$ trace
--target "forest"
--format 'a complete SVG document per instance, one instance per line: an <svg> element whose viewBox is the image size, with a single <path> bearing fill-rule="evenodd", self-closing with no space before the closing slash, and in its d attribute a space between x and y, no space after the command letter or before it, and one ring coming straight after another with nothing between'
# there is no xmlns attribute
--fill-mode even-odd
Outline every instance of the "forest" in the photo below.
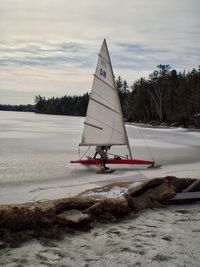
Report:
<svg viewBox="0 0 200 267"><path fill-rule="evenodd" d="M39 95L35 97L35 109L37 113L53 114L64 115L80 116L84 116L86 115L87 107L89 99L89 94L87 93L82 96L65 96L58 98L60 97L54 97L47 99L46 98Z"/></svg>
<svg viewBox="0 0 200 267"><path fill-rule="evenodd" d="M181 126L187 127L193 125L199 127L200 123L200 65L197 71L194 67L190 72L178 72L170 67L169 65L159 65L156 70L151 73L148 79L141 78L133 84L131 94L126 98L126 102L124 104L125 113L127 117L128 121L133 121L147 123L159 123L157 124L165 123L176 126L183 125Z"/></svg>
<svg viewBox="0 0 200 267"><path fill-rule="evenodd" d="M12 105L4 104L0 104L0 110L7 111L14 111L29 112L35 112L35 106L30 104L24 105Z"/></svg>
<svg viewBox="0 0 200 267"><path fill-rule="evenodd" d="M158 65L156 70L155 70L149 75L148 79L142 78L135 82L129 87L126 80L123 80L120 75L116 80L116 86L118 89L124 117L126 121L153 124L165 124L175 126L181 126L186 127L193 126L200 127L200 65L197 71L194 67L190 72L178 72L170 67L169 65ZM64 96L60 98L55 98L55 97L47 99L41 96L35 96L35 109L38 113L70 115L77 116L85 116L89 98L89 94L87 93L82 96Z"/></svg>
<svg viewBox="0 0 200 267"><path fill-rule="evenodd" d="M185 71L179 72L168 65L162 65L160 64L149 76L148 78L141 78L134 82L131 86L120 76L116 79L116 86L118 90L123 112L124 119L129 122L136 122L157 125L164 124L173 126L194 127L200 127L200 65L197 70L194 68L186 73ZM89 99L89 94L87 93L81 96L68 96L47 98L39 95L35 96L35 105L0 105L0 110L27 111L33 111L37 113L52 114L78 116L85 116Z"/></svg>

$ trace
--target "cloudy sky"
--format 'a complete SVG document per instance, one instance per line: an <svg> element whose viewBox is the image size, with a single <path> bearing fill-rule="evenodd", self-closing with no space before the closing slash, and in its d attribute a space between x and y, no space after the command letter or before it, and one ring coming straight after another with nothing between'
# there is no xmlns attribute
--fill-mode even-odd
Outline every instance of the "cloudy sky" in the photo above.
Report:
<svg viewBox="0 0 200 267"><path fill-rule="evenodd" d="M0 0L0 104L25 104L34 102L34 96L39 94L47 97L69 95L78 95L90 91L98 54L103 38L107 40L114 71L116 78L120 75L131 85L140 77L147 77L154 70L158 64L167 64L178 70L189 70L200 66L200 0L194 0L85 0Z"/></svg>

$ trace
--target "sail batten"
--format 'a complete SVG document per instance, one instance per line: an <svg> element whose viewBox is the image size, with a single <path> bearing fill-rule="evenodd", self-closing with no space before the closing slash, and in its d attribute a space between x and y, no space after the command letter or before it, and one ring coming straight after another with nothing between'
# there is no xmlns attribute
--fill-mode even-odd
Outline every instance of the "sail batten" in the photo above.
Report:
<svg viewBox="0 0 200 267"><path fill-rule="evenodd" d="M106 59L103 55L99 54L97 55L102 58L109 64L110 63L109 60Z"/></svg>
<svg viewBox="0 0 200 267"><path fill-rule="evenodd" d="M89 123L85 122L84 123L84 124L98 129L101 130L103 130L103 128Z"/></svg>
<svg viewBox="0 0 200 267"><path fill-rule="evenodd" d="M119 111L115 110L103 103L93 98L91 98L89 99L99 104L100 105L101 105L106 108L111 110L112 111L117 113L120 114Z"/></svg>
<svg viewBox="0 0 200 267"><path fill-rule="evenodd" d="M101 130L104 126L109 128L113 131L117 132L119 135L123 136L124 133L119 131L118 129L114 128L110 125L106 124L105 122L100 120L96 120L96 117L95 120L99 122L102 126L102 128L100 127L95 126L97 127L95 128L101 128ZM84 122L84 124L88 124L89 126L89 123ZM91 119L95 119L91 116L90 117Z"/></svg>
<svg viewBox="0 0 200 267"><path fill-rule="evenodd" d="M115 90L115 87L111 86L110 84L106 83L107 82L103 80L96 75L94 73L94 77L95 77L101 81L101 82L105 83L106 86L108 86L113 90Z"/></svg>
<svg viewBox="0 0 200 267"><path fill-rule="evenodd" d="M80 145L113 145L127 145L128 141L124 125L123 117L118 93L118 90L115 85L115 81L107 45L105 40L104 40L99 53L98 58L96 69L93 80L92 88L91 92L83 131L82 140Z"/></svg>

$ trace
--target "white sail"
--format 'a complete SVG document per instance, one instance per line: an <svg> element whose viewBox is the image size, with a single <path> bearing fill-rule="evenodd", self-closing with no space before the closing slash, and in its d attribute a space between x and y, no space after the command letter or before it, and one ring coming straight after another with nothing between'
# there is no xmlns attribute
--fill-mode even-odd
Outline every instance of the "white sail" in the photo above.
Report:
<svg viewBox="0 0 200 267"><path fill-rule="evenodd" d="M128 145L128 141L123 119L123 117L119 98L118 91L115 84L114 76L110 59L106 42L104 39L98 59L96 70L94 77L92 89L90 96L83 132L81 145Z"/></svg>

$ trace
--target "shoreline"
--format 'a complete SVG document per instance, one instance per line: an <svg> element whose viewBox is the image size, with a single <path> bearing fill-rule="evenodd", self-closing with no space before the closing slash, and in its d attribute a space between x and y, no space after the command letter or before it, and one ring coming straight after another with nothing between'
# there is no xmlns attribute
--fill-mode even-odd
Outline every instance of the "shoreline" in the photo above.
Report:
<svg viewBox="0 0 200 267"><path fill-rule="evenodd" d="M143 182L126 182L116 183L93 189L87 190L74 197L58 199L32 203L5 205L0 205L0 237L3 244L0 246L16 246L25 241L35 238L58 238L65 233L70 233L76 230L84 231L92 228L99 222L109 223L114 222L126 216L131 213L138 213L145 209L166 207L169 203L170 199L193 183L198 179L182 178L178 178L171 176L161 178L156 178ZM199 186L196 191L200 191Z"/></svg>
<svg viewBox="0 0 200 267"><path fill-rule="evenodd" d="M195 130L200 131L200 127L199 127L192 125L195 127L185 127L181 126L181 124L178 126L173 126L173 122L170 126L168 123L164 122L153 124L149 123L145 123L133 122L125 121L125 124L128 125L132 125L149 128L154 128L154 129L158 128L169 129L176 129L181 128L179 129ZM0 111L7 112L31 113L42 115L62 116L71 117L80 117L82 118L86 116L84 116L78 115L80 116L74 115L56 114L44 113L40 113L32 111L27 111L5 110L0 110Z"/></svg>
<svg viewBox="0 0 200 267"><path fill-rule="evenodd" d="M181 126L175 126L167 125L157 124L155 125L147 123L148 124L143 123L131 122L125 122L126 125L130 125L137 126L144 128L162 129L178 129L196 131L200 132L200 126L199 128L197 127L186 127L188 128Z"/></svg>

